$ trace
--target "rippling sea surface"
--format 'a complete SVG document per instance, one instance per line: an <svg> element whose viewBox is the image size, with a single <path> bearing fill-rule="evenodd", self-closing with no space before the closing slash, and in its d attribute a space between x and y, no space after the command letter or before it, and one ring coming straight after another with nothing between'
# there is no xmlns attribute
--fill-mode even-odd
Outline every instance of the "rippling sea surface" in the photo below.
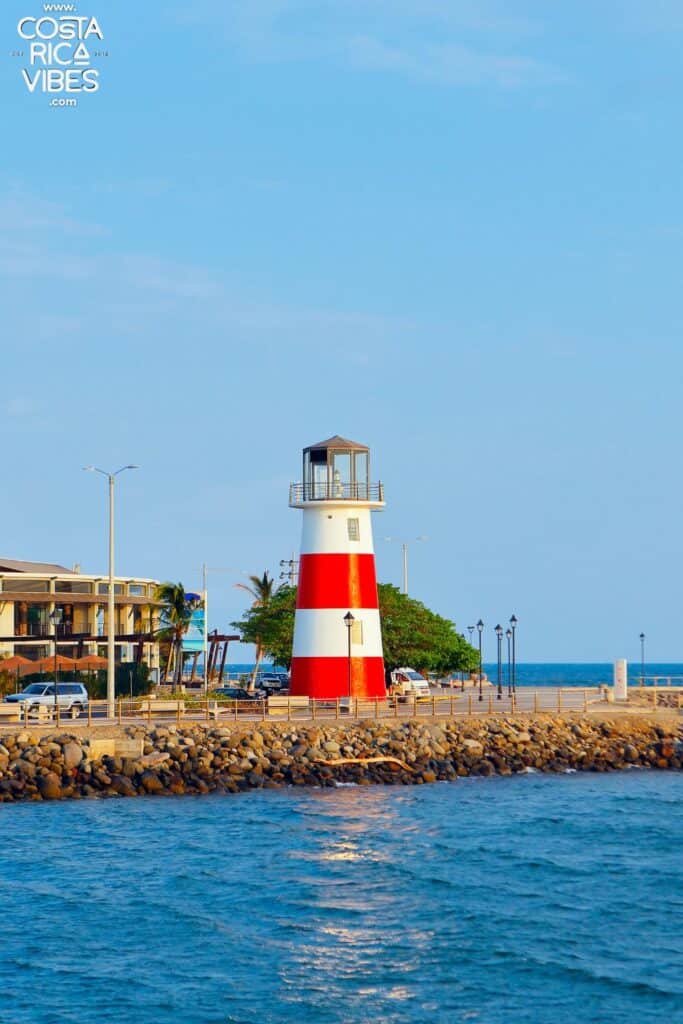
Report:
<svg viewBox="0 0 683 1024"><path fill-rule="evenodd" d="M253 792L242 795L2 806L0 993L0 1022L16 1024L268 1024L279 1022L412 1024L469 1021L485 1024L683 1022L683 819L681 774L634 771L614 775L519 776L406 788L356 787Z"/></svg>

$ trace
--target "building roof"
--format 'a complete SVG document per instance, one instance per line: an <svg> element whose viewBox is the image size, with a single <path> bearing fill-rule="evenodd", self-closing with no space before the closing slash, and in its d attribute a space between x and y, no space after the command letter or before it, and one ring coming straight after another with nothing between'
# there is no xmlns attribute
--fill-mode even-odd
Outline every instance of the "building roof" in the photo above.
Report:
<svg viewBox="0 0 683 1024"><path fill-rule="evenodd" d="M42 575L50 574L67 575L76 575L72 570L57 564L8 559L0 557L0 572L12 572Z"/></svg>
<svg viewBox="0 0 683 1024"><path fill-rule="evenodd" d="M339 435L335 435L327 439L316 444L308 446L305 450L318 449L335 449L369 451L368 446L344 438Z"/></svg>

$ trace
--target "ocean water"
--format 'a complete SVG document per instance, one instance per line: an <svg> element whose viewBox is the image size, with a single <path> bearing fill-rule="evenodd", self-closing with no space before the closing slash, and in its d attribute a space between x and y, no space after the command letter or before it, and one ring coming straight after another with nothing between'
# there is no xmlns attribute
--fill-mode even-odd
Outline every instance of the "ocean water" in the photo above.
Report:
<svg viewBox="0 0 683 1024"><path fill-rule="evenodd" d="M614 775L518 776L414 787L353 787L254 792L240 795L2 806L0 1008L1 1024L330 1024L587 1024L671 1024L683 1020L683 857L682 775L633 770Z"/></svg>
<svg viewBox="0 0 683 1024"><path fill-rule="evenodd" d="M521 662L516 665L516 685L539 687L543 686L580 687L591 687L606 683L611 685L613 680L613 665L609 663L529 663ZM666 677L679 676L678 686L683 684L683 664L646 662L645 667L646 678L654 676ZM641 673L641 662L629 662L628 669L629 682L635 686ZM232 674L246 674L253 670L253 664L231 664L226 667ZM485 660L483 667L489 678L495 681L497 677L497 663L492 663ZM505 660L502 667L503 675L503 682L507 684L508 667L505 653ZM263 669L267 670L271 667L266 665Z"/></svg>

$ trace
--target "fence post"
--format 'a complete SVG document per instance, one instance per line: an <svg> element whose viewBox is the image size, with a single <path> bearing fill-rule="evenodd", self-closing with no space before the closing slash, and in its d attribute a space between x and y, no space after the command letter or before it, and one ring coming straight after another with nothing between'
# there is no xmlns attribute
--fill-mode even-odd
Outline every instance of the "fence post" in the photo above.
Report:
<svg viewBox="0 0 683 1024"><path fill-rule="evenodd" d="M291 704L288 696L287 703L287 721L291 721Z"/></svg>
<svg viewBox="0 0 683 1024"><path fill-rule="evenodd" d="M205 697L205 721L209 722L209 701L208 692Z"/></svg>
<svg viewBox="0 0 683 1024"><path fill-rule="evenodd" d="M60 723L60 707L58 702L57 701L56 708L56 723L58 727Z"/></svg>
<svg viewBox="0 0 683 1024"><path fill-rule="evenodd" d="M340 698L338 697L336 698L335 707L335 719L339 721L340 713Z"/></svg>
<svg viewBox="0 0 683 1024"><path fill-rule="evenodd" d="M454 699L453 694L451 691L450 700L450 717L453 717L454 713Z"/></svg>
<svg viewBox="0 0 683 1024"><path fill-rule="evenodd" d="M313 721L315 721L316 717L316 699L312 698L310 702L311 710L311 716Z"/></svg>
<svg viewBox="0 0 683 1024"><path fill-rule="evenodd" d="M375 719L379 718L379 699L375 700Z"/></svg>
<svg viewBox="0 0 683 1024"><path fill-rule="evenodd" d="M471 691L468 697L468 713L471 717L472 713L472 696Z"/></svg>
<svg viewBox="0 0 683 1024"><path fill-rule="evenodd" d="M534 712L537 713L538 711L538 691L534 689Z"/></svg>
<svg viewBox="0 0 683 1024"><path fill-rule="evenodd" d="M122 699L123 698L119 697L118 702L118 724L121 725L122 723Z"/></svg>
<svg viewBox="0 0 683 1024"><path fill-rule="evenodd" d="M587 712L588 704L587 694L587 690L585 689L584 688L583 695L583 708L584 712Z"/></svg>
<svg viewBox="0 0 683 1024"><path fill-rule="evenodd" d="M436 706L435 701L436 699L434 695L432 695L432 717L435 717L436 713Z"/></svg>
<svg viewBox="0 0 683 1024"><path fill-rule="evenodd" d="M87 710L88 720L88 726L91 726L92 722L92 705L90 699L88 699L88 706Z"/></svg>
<svg viewBox="0 0 683 1024"><path fill-rule="evenodd" d="M561 688L558 688L557 695L557 707L558 713L561 713L562 709L561 694Z"/></svg>

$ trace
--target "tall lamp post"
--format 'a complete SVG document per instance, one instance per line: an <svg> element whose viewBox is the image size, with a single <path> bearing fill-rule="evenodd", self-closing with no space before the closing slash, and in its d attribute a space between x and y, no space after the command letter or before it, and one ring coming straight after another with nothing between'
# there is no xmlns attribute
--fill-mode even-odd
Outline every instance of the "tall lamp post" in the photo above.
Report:
<svg viewBox="0 0 683 1024"><path fill-rule="evenodd" d="M111 473L94 466L83 467L86 471L99 473L107 478L109 487L109 571L108 594L107 667L107 716L112 719L115 714L115 630L114 569L114 485L116 476L127 470L139 469L137 465L129 464Z"/></svg>
<svg viewBox="0 0 683 1024"><path fill-rule="evenodd" d="M640 686L643 687L644 685L645 673L645 643L646 637L643 631L639 636L641 648L641 675Z"/></svg>
<svg viewBox="0 0 683 1024"><path fill-rule="evenodd" d="M343 620L347 628L347 640L348 662L348 692L349 698L351 698L352 692L352 660L351 653L352 631L352 627L355 621L355 618L349 609Z"/></svg>
<svg viewBox="0 0 683 1024"><path fill-rule="evenodd" d="M512 670L511 674L512 686L512 692L516 694L516 629L518 622L517 617L513 614L509 620L512 634Z"/></svg>
<svg viewBox="0 0 683 1024"><path fill-rule="evenodd" d="M385 541L390 542L399 542L402 546L402 593L407 596L408 594L408 541L393 537L384 537ZM421 535L411 539L415 541L427 541L428 537Z"/></svg>
<svg viewBox="0 0 683 1024"><path fill-rule="evenodd" d="M58 628L62 621L63 614L60 609L55 608L50 614L49 617L53 625L54 633L54 675L55 679L54 684L54 715L56 720L58 708L58 692L57 688L58 674L58 650L57 646L58 634Z"/></svg>
<svg viewBox="0 0 683 1024"><path fill-rule="evenodd" d="M512 695L511 663L511 643L512 631L509 627L505 633L507 641L507 668L508 690L508 696Z"/></svg>
<svg viewBox="0 0 683 1024"><path fill-rule="evenodd" d="M503 630L500 624L496 624L495 631L497 639L497 699L502 699L502 642Z"/></svg>
<svg viewBox="0 0 683 1024"><path fill-rule="evenodd" d="M479 701L483 701L483 673L482 650L482 635L484 627L484 622L480 619L476 625L478 632L479 656Z"/></svg>

